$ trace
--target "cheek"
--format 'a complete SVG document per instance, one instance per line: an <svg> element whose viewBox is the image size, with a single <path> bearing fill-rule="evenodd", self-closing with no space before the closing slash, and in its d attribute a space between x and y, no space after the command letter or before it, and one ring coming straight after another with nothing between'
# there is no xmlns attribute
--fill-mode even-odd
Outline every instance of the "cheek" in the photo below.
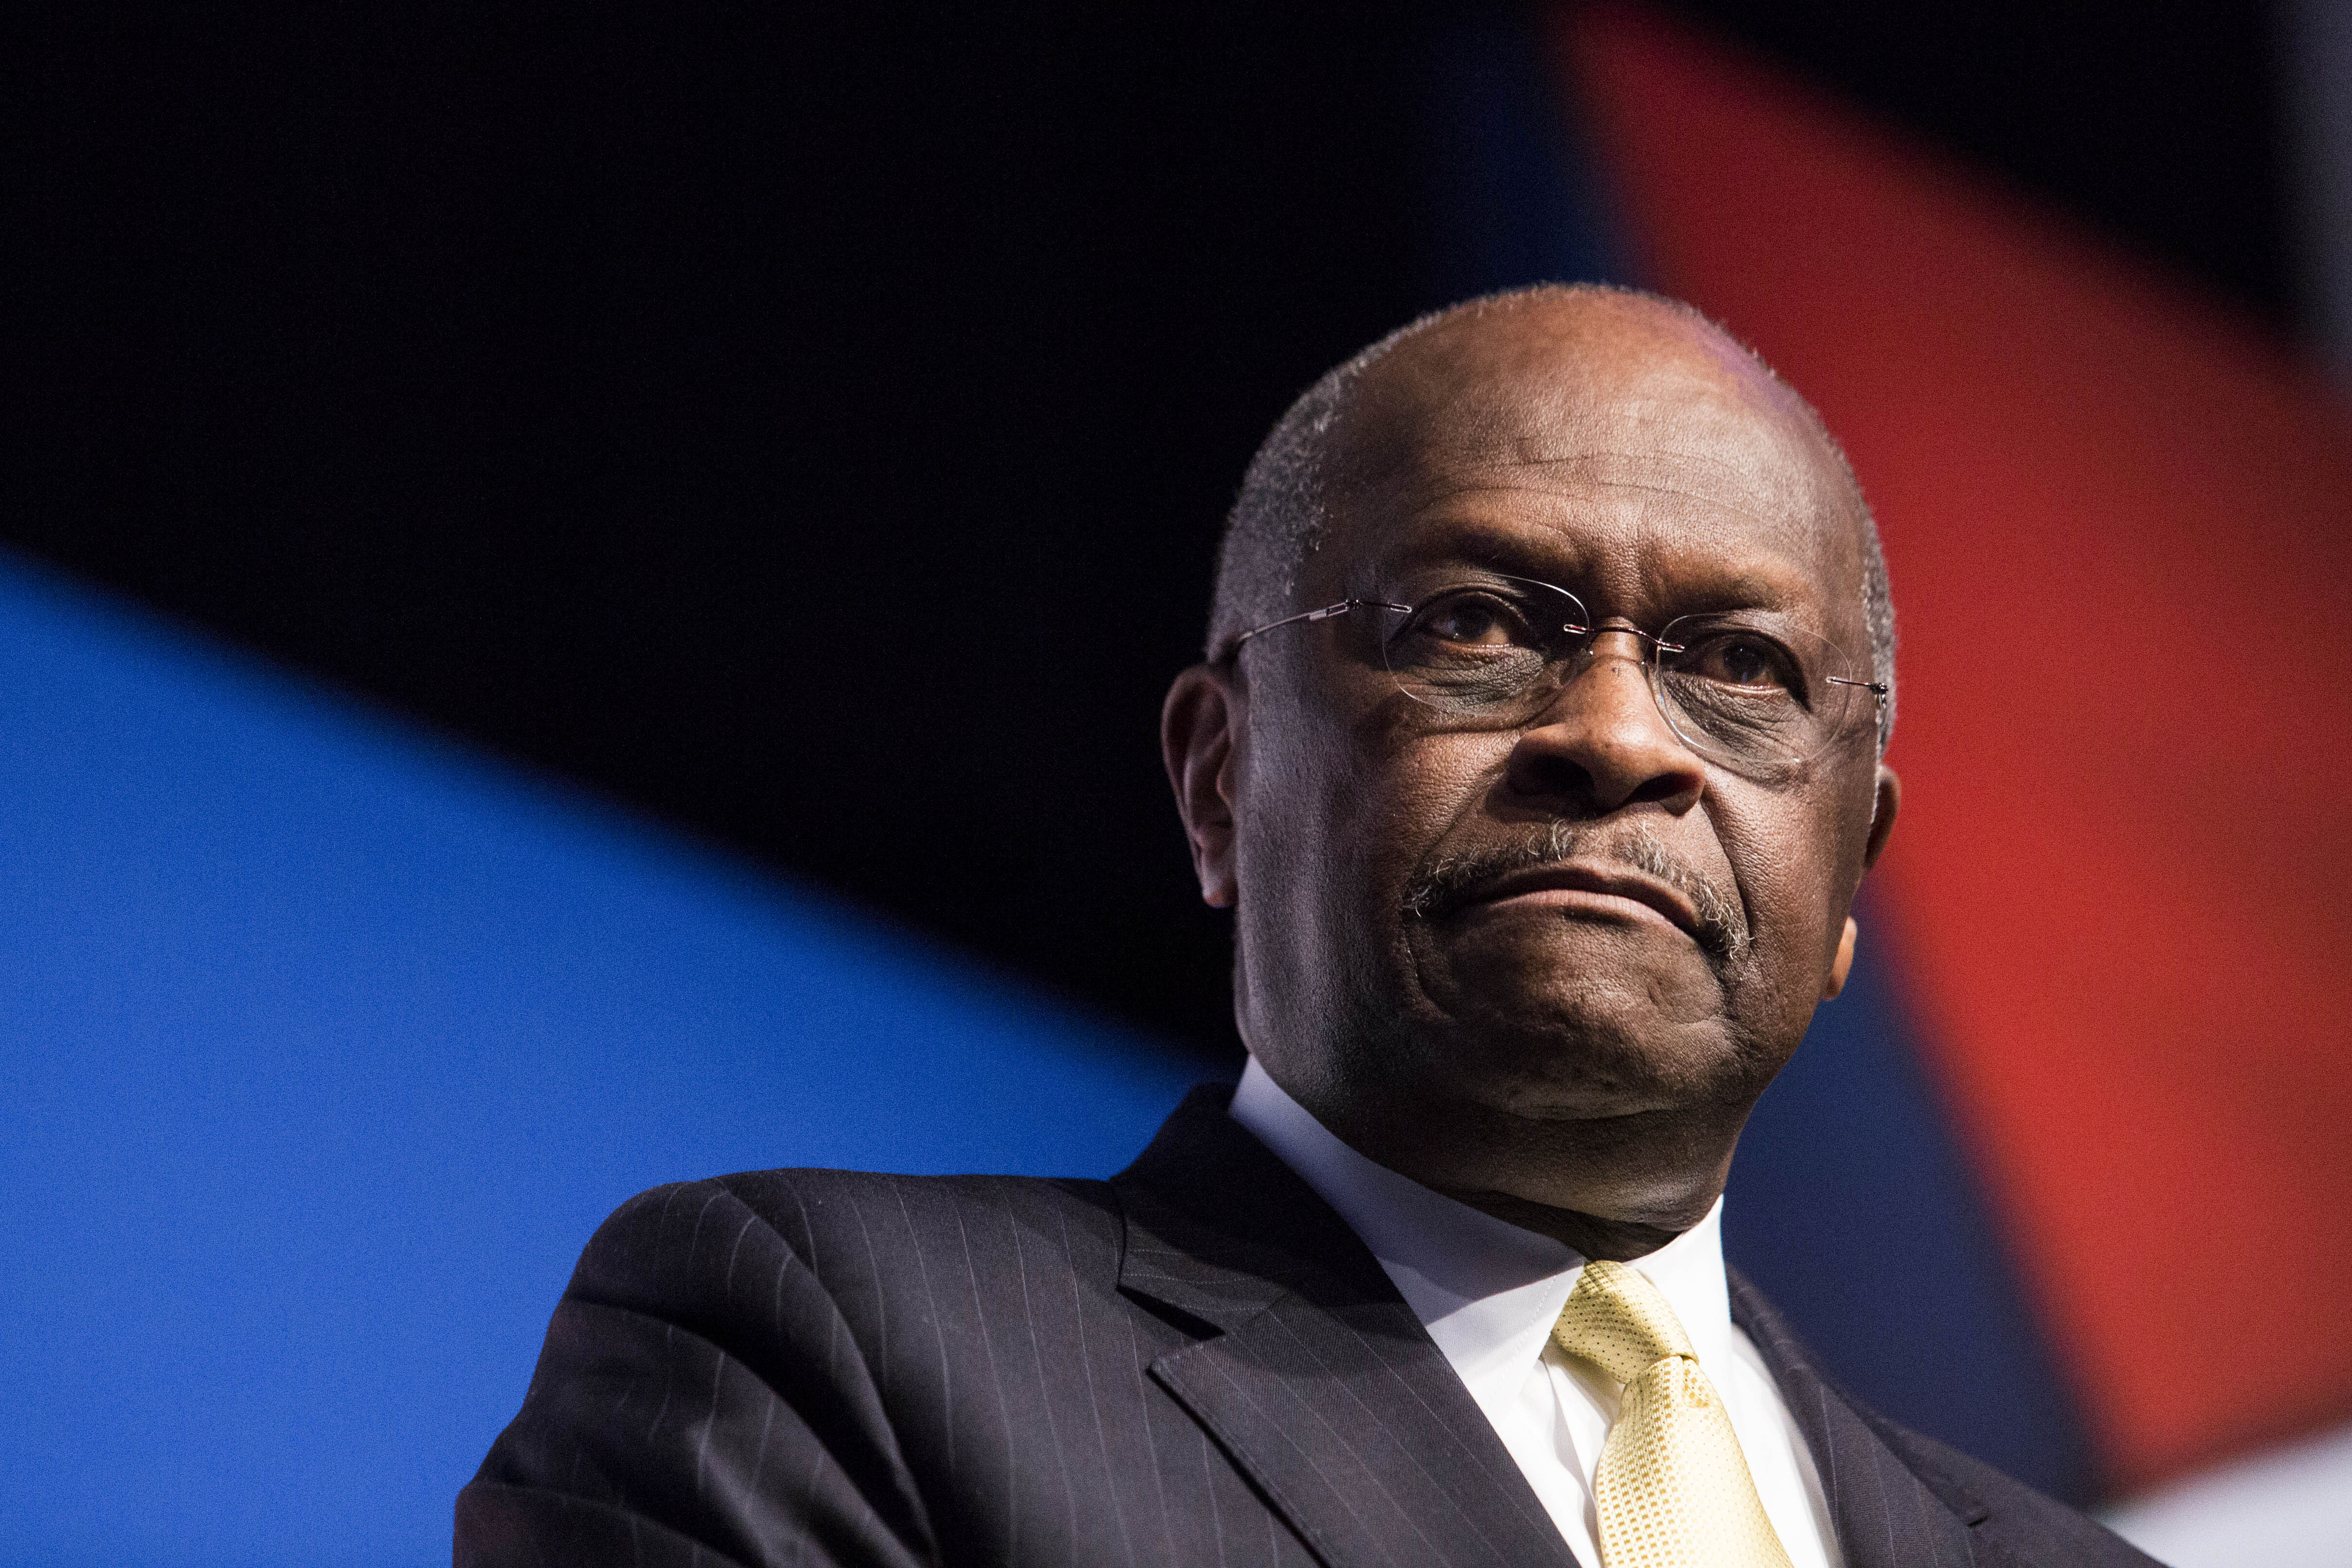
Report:
<svg viewBox="0 0 2352 1568"><path fill-rule="evenodd" d="M1868 824L1853 825L1842 792L1836 795L1726 795L1717 803L1717 823L1748 921L1754 947L1748 982L1785 995L1791 1008L1811 1009L1834 954L1860 865L1858 846Z"/></svg>
<svg viewBox="0 0 2352 1568"><path fill-rule="evenodd" d="M1263 918L1262 935L1274 945L1300 951L1301 959L1327 963L1344 952L1356 966L1397 947L1402 905L1416 874L1455 821L1480 798L1496 761L1465 736L1399 734L1376 711L1352 730L1278 723L1253 741L1237 851L1244 908L1255 904Z"/></svg>

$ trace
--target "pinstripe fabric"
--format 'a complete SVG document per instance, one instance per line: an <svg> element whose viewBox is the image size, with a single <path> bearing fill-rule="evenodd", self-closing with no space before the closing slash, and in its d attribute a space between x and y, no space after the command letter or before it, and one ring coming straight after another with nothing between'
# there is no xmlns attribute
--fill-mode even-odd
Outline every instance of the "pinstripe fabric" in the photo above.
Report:
<svg viewBox="0 0 2352 1568"><path fill-rule="evenodd" d="M1227 1568L1305 1564L1570 1565L1572 1558L1486 1420L1367 1250L1297 1178L1223 1114L1224 1090L1195 1091L1138 1163L1112 1183L779 1171L660 1188L625 1204L592 1240L556 1312L525 1405L458 1500L456 1562L463 1568L514 1564L1213 1564ZM1937 1492L1877 1428L1817 1380L1832 1486L1842 1532L1879 1532L1938 1554L1888 1558L1848 1545L1848 1562L2140 1562L2136 1556L1994 1556L1943 1499L1971 1479L1947 1468ZM1767 1354L1812 1378L1791 1341ZM1853 1478L1875 1464L1875 1490Z"/></svg>

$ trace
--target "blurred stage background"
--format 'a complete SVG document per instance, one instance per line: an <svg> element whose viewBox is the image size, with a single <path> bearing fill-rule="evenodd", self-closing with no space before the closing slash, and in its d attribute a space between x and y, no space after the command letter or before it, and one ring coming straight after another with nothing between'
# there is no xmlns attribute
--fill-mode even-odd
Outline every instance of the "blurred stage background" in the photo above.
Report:
<svg viewBox="0 0 2352 1568"><path fill-rule="evenodd" d="M2352 372L2352 9L2333 4L1924 6L1696 0L1692 4L891 12L269 8L146 17L61 9L16 30L8 228L32 269L14 295L0 573L0 1066L8 1089L0 1163L0 1563L406 1564L444 1561L451 1498L517 1403L569 1262L604 1211L656 1181L786 1163L1108 1174L1193 1079L1234 1072L1223 921L1197 906L1155 752L1158 696L1197 645L1218 518L1258 435L1319 369L1425 307L1540 278L1648 282L1717 313L1823 407L1880 511L1903 621L1905 824L1868 894L1861 971L1758 1114L1727 1205L1728 1245L1860 1392L1893 1414L2112 1517L2183 1565L2352 1563L2352 426L2336 377Z"/></svg>

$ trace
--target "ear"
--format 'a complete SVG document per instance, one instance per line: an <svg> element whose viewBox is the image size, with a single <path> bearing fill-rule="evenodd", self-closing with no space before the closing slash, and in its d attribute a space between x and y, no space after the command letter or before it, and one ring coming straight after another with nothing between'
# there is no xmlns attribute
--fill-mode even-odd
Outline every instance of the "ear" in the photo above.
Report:
<svg viewBox="0 0 2352 1568"><path fill-rule="evenodd" d="M1850 915L1844 922L1839 946L1824 984L1822 995L1823 1000L1833 999L1842 993L1850 973L1854 957L1858 937L1858 924Z"/></svg>
<svg viewBox="0 0 2352 1568"><path fill-rule="evenodd" d="M1882 762L1877 770L1873 817L1865 847L1864 869L1874 865L1886 846L1901 805L1902 787L1899 776Z"/></svg>
<svg viewBox="0 0 2352 1568"><path fill-rule="evenodd" d="M1240 698L1228 671L1197 664L1178 675L1163 706L1161 731L1163 759L1187 836L1202 898L1211 907L1230 908L1236 902L1232 767L1234 738L1240 729Z"/></svg>
<svg viewBox="0 0 2352 1568"><path fill-rule="evenodd" d="M1899 775L1883 763L1878 765L1872 821L1865 845L1864 869L1873 866L1884 851L1900 807L1902 789ZM1850 915L1844 922L1840 943L1822 990L1822 1000L1832 999L1841 994L1850 974L1858 940L1858 924Z"/></svg>

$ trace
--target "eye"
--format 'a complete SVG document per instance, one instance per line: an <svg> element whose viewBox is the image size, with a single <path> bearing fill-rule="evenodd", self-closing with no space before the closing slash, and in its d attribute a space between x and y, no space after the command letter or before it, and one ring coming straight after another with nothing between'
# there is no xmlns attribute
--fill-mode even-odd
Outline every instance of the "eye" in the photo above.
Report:
<svg viewBox="0 0 2352 1568"><path fill-rule="evenodd" d="M1416 635L1454 646L1499 647L1529 645L1534 641L1524 616L1513 605L1488 592L1461 592L1444 595L1423 607L1411 628Z"/></svg>
<svg viewBox="0 0 2352 1568"><path fill-rule="evenodd" d="M1734 631L1713 634L1685 646L1684 652L1672 658L1675 672L1719 685L1796 695L1801 683L1794 660L1786 648L1770 638L1756 633Z"/></svg>

